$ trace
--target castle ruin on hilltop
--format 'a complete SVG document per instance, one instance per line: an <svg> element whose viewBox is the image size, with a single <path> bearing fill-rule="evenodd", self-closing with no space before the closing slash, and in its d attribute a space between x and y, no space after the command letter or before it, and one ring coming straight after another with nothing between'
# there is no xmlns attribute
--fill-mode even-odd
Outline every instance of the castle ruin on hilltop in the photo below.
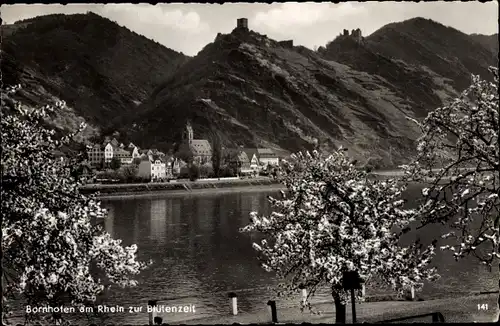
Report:
<svg viewBox="0 0 500 326"><path fill-rule="evenodd" d="M359 45L363 44L364 37L363 39L361 28L356 28L358 29L353 29L350 34L348 29L344 29L343 32L336 39L352 40ZM238 18L236 24L236 28L232 31L241 36L247 35L250 31L248 27L248 18ZM283 48L288 49L294 49L294 40L284 40L276 42ZM322 45L317 51L321 52L323 50L327 50ZM223 34L218 33L216 40L220 38ZM267 35L263 35L256 33L261 36L267 37ZM253 31L250 33L254 33Z"/></svg>
<svg viewBox="0 0 500 326"><path fill-rule="evenodd" d="M240 32L246 32L245 34L249 32L248 23L248 19L246 18L239 18L236 23L236 27L233 31ZM294 44L293 40L286 40L282 41L278 41L278 44L284 48L292 49L294 48ZM263 35L261 36L267 37L267 35Z"/></svg>
<svg viewBox="0 0 500 326"><path fill-rule="evenodd" d="M338 37L345 38L351 38L359 44L363 42L362 41L363 39L361 30L358 28L356 29L351 31L351 34L348 33L350 32L346 29L343 30L343 34L342 34Z"/></svg>
<svg viewBox="0 0 500 326"><path fill-rule="evenodd" d="M248 30L248 19L246 18L241 18L237 19L237 29Z"/></svg>

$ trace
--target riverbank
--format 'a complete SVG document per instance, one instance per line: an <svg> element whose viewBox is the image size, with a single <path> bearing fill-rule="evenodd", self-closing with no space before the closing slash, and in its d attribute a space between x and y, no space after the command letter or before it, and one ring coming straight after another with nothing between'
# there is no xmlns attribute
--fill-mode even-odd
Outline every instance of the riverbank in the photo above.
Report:
<svg viewBox="0 0 500 326"><path fill-rule="evenodd" d="M497 298L498 294L483 294L424 301L393 301L360 303L356 305L357 322L365 322L372 323L392 319L439 312L443 315L446 323L463 322L495 322L498 316ZM281 307L277 301L277 315L279 323L323 323L327 324L335 323L335 310L332 302L313 304L314 309L323 313L315 316L308 311L301 312L299 308ZM262 309L254 313L240 313L235 316L230 315L173 322L167 321L168 315L164 317L163 322L175 325L184 324L251 324L268 323L272 321L269 308L263 304ZM411 320L408 322L431 322L431 316ZM347 306L347 323L352 322L351 306ZM487 304L488 309L478 309L478 305L484 308Z"/></svg>
<svg viewBox="0 0 500 326"><path fill-rule="evenodd" d="M184 195L190 193L197 194L201 194L217 192L250 191L269 191L286 189L285 187L276 180L266 177L257 177L248 179L232 178L208 179L200 179L195 181L183 180L171 180L170 182L154 183L116 184L89 184L81 187L80 191L85 194L92 193L99 193L98 198L161 196L166 194L173 195ZM385 179L403 176L403 171L392 170L390 171L375 171L370 174L377 179Z"/></svg>
<svg viewBox="0 0 500 326"><path fill-rule="evenodd" d="M208 180L186 181L175 181L160 183L120 184L92 184L86 185L80 188L81 193L99 193L98 198L139 197L162 196L166 194L173 195L200 194L211 193L215 192L219 193L245 191L271 191L284 189L284 186L275 180L268 178L254 178L252 179L224 179L218 180L212 179Z"/></svg>

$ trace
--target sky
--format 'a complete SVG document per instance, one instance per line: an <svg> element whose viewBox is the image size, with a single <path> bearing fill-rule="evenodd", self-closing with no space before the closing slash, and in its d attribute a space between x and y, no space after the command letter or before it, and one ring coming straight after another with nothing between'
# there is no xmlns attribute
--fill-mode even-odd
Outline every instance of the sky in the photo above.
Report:
<svg viewBox="0 0 500 326"><path fill-rule="evenodd" d="M303 45L311 49L323 45L332 40L345 29L350 30L360 28L365 37L390 22L397 22L416 17L428 18L457 29L468 34L475 33L490 35L498 32L498 0L484 3L474 1L462 2L392 2L346 2L335 4L328 2L319 3L307 2L292 2L268 4L262 3L233 3L217 4L177 3L152 5L148 4L28 4L1 5L1 16L5 25L16 21L37 16L58 13L70 14L92 12L110 19L135 32L175 50L191 56L196 54L207 44L214 41L217 33L230 33L235 26L237 18L248 18L249 28L276 40L284 40L293 39L295 45Z"/></svg>

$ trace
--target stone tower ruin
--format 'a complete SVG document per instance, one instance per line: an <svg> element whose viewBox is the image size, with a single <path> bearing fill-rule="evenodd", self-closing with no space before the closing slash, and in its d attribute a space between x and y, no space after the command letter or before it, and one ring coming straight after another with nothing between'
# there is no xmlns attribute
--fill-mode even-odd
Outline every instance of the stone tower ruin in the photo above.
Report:
<svg viewBox="0 0 500 326"><path fill-rule="evenodd" d="M358 43L361 43L362 41L362 33L360 29L359 28L355 30L353 30L351 35L354 40Z"/></svg>
<svg viewBox="0 0 500 326"><path fill-rule="evenodd" d="M247 29L248 31L248 19L246 18L241 18L237 19L237 28L240 29Z"/></svg>

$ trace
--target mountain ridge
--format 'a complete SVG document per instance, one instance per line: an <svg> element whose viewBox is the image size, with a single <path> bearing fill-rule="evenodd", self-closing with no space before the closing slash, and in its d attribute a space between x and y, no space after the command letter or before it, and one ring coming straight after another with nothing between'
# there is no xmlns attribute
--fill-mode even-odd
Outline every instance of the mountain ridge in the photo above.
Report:
<svg viewBox="0 0 500 326"><path fill-rule="evenodd" d="M475 34L470 34L470 37L491 51L493 56L496 60L498 60L499 48L499 40L498 42L499 37L498 33L497 33L490 35L477 34L473 33Z"/></svg>
<svg viewBox="0 0 500 326"><path fill-rule="evenodd" d="M102 133L109 134L117 129L125 141L131 141L140 146L153 146L163 149L174 147L181 141L185 122L191 120L196 138L206 138L215 128L220 131L225 146L262 146L285 152L316 148L327 150L341 146L347 147L354 158L381 166L396 166L413 154L414 143L419 131L406 117L422 118L432 109L442 105L455 96L466 86L472 72L481 74L483 78L490 78L485 74L488 64L497 65L489 49L471 36L429 20L417 18L412 20L387 25L368 36L357 39L338 37L316 51L287 42L278 42L264 35L245 28L236 28L229 34L219 34L194 57L183 57L173 66L164 60L170 70L154 86L150 80L148 90L143 89L139 105L129 106L131 101L111 109L116 114L101 125ZM446 47L450 44L456 48L465 47L464 53L451 53ZM440 55L447 69L437 66L432 62ZM143 51L139 57L149 60L147 56L159 56L154 52ZM450 38L445 44L435 37L438 33ZM112 79L120 69L115 65L107 78ZM130 85L141 79L129 73ZM408 51L402 47L403 41L408 41L412 48ZM100 101L111 103L104 93ZM87 106L77 112L84 115Z"/></svg>
<svg viewBox="0 0 500 326"><path fill-rule="evenodd" d="M117 116L124 112L132 114L139 103L145 100L156 86L189 58L127 29L104 17L89 12L85 14L64 15L60 14L42 16L17 22L11 25L2 25L2 63L4 84L24 84L40 90L49 97L57 97L63 99L75 110L75 114L88 122L105 130Z"/></svg>
<svg viewBox="0 0 500 326"><path fill-rule="evenodd" d="M304 47L290 47L251 30L237 28L229 34L220 34L172 77L172 81L163 84L163 90L157 89L144 104L143 113L136 117L137 121L147 121L142 130L132 131L148 139L153 133L158 140L157 125L167 121L177 121L177 128L161 139L170 142L181 139L183 122L190 119L201 136L208 134L207 126L218 125L227 132L226 142L233 146L260 146L264 140L272 147L294 151L304 148L313 148L317 142L327 148L342 146L350 148L353 155L364 160L379 160L391 165L399 164L410 152L418 130L407 121L406 116L422 118L431 110L457 95L465 84L463 75L457 75L450 71L438 73L415 58L407 58L407 62L393 55L374 40L377 36L377 31L358 43L351 38L341 38L333 41L322 51L315 52ZM442 25L425 19L415 19L405 23L431 24L439 31L448 29ZM487 65L475 65L474 69L486 78ZM463 33L453 29L451 33L458 43L465 37ZM480 48L481 60L487 60L486 49ZM428 41L422 40L414 43L422 49ZM211 115L220 115L219 119L210 119ZM455 66L465 66L460 62Z"/></svg>

